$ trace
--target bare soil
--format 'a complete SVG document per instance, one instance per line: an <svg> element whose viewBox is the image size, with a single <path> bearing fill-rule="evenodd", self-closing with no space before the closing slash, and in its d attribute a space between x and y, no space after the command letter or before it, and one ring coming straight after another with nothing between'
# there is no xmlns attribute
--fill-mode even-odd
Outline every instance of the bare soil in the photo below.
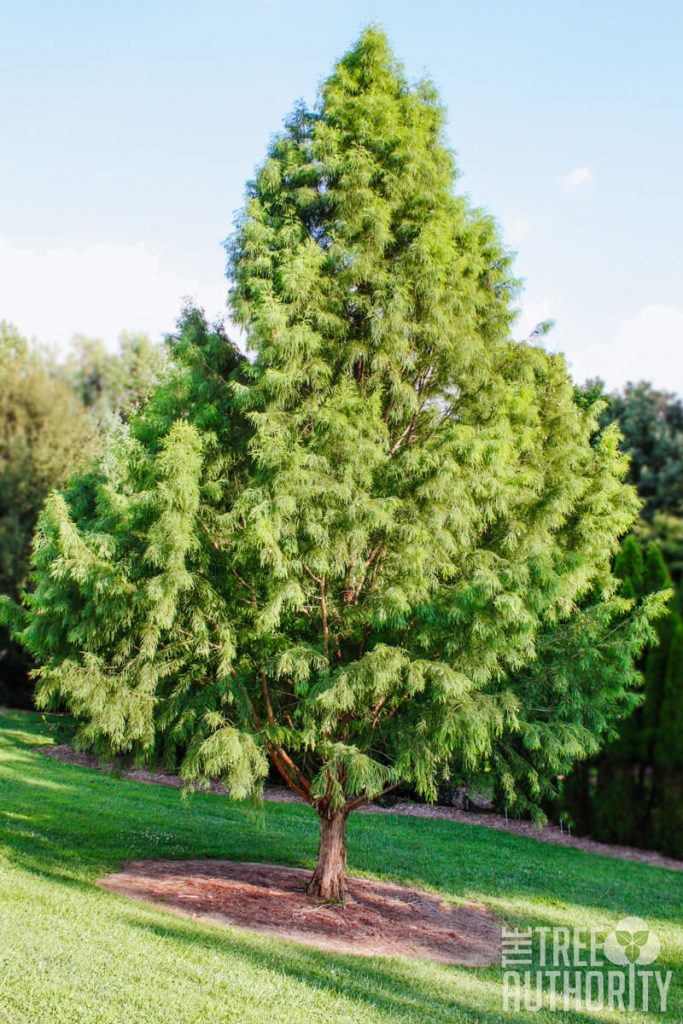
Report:
<svg viewBox="0 0 683 1024"><path fill-rule="evenodd" d="M410 801L400 801L388 808L371 803L360 808L360 812L403 815L444 820L486 827L519 835L538 841L575 848L587 852L679 871L683 871L683 861L653 851L605 843L586 837L574 836L552 824L539 827L532 822L510 818L487 811L478 812L466 811L448 807L415 803ZM110 772L113 768L92 755L75 751L68 743L37 748L44 754L69 763ZM115 767L122 777L150 784L157 784L180 788L184 785L177 775L166 771ZM268 801L302 803L301 799L284 787L266 786L263 798ZM217 783L211 783L210 791L219 794L226 794L226 789Z"/></svg>
<svg viewBox="0 0 683 1024"><path fill-rule="evenodd" d="M356 878L349 879L349 893L343 905L319 902L306 895L305 888L312 875L306 870L280 866L213 860L145 860L127 863L120 873L109 875L98 883L101 887L126 896L157 903L184 914L303 943L327 951L368 956L404 956L427 958L440 962L482 966L497 961L500 950L500 925L487 909L475 904L452 904L435 895L398 885Z"/></svg>

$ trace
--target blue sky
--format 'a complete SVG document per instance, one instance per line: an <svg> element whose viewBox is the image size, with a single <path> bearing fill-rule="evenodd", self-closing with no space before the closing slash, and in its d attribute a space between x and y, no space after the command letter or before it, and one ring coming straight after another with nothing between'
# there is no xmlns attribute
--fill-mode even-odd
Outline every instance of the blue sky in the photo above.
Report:
<svg viewBox="0 0 683 1024"><path fill-rule="evenodd" d="M225 303L224 256L220 245L241 202L245 181L263 156L268 139L299 96L312 101L318 83L369 20L384 26L410 78L429 72L449 110L449 136L463 171L459 186L499 219L526 283L518 335L548 316L558 321L547 345L566 352L578 378L599 373L613 385L641 376L683 393L683 75L681 67L683 4L677 0L573 2L381 2L278 0L179 3L119 0L118 4L13 2L0 6L0 314L41 339L64 347L73 333L99 334L111 343L121 329L170 330L184 293L196 295L213 315Z"/></svg>

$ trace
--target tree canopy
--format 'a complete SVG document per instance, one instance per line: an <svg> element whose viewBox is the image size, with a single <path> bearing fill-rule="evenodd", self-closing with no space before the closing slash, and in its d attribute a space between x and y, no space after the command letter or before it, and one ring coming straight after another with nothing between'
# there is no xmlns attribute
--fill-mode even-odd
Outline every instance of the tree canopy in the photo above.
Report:
<svg viewBox="0 0 683 1024"><path fill-rule="evenodd" d="M81 722L81 742L175 758L189 783L220 776L237 797L259 789L270 759L291 788L314 806L321 819L321 850L310 892L331 899L344 893L344 824L349 811L403 781L433 799L440 767L456 752L470 766L491 755L496 737L521 731L542 683L514 684L546 644L572 624L578 602L590 595L597 620L628 612L629 599L617 597L609 562L639 509L614 427L599 428L599 405L578 402L562 358L510 339L517 283L494 221L453 190L457 167L444 139L444 112L430 83L408 84L381 31L368 28L324 83L315 108L296 107L252 182L229 249L232 316L247 337L248 360L196 310L187 310L170 352L175 367L128 430L121 430L101 466L47 501L36 539L32 590L20 629L24 641L40 661L40 701L65 701ZM633 646L642 643L658 602L653 597L628 626ZM589 718L567 722L577 745L591 727ZM615 709L632 680L609 679ZM561 682L571 704L572 673Z"/></svg>

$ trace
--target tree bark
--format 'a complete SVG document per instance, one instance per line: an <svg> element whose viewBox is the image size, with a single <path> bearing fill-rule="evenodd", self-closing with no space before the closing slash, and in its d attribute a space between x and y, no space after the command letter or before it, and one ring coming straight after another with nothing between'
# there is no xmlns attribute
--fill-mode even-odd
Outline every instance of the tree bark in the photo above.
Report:
<svg viewBox="0 0 683 1024"><path fill-rule="evenodd" d="M339 902L343 900L346 892L347 859L346 854L346 824L347 814L346 810L334 811L319 811L320 819L320 838L317 865L307 891L310 896L329 901Z"/></svg>

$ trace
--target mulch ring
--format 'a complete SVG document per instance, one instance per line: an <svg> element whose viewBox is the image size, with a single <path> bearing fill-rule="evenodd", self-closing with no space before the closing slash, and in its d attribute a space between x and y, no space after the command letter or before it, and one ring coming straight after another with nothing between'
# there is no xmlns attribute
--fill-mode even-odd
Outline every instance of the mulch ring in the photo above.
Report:
<svg viewBox="0 0 683 1024"><path fill-rule="evenodd" d="M362 813L392 814L451 821L490 828L522 836L537 841L579 849L589 853L683 871L683 861L652 851L605 843L586 837L574 836L550 823L540 828L531 822L514 819L490 812L478 813L449 807L419 804L408 801L401 801L388 808L369 803L358 810ZM111 771L111 765L106 765L92 754L77 752L67 743L36 748L43 754L71 764L107 771ZM183 782L173 773L159 769L133 768L122 764L116 767L122 777L149 784L155 784L180 788ZM300 798L284 787L266 786L263 796L266 801L302 803ZM217 782L212 782L209 788L214 794L226 794L227 790Z"/></svg>
<svg viewBox="0 0 683 1024"><path fill-rule="evenodd" d="M115 893L155 903L196 918L208 920L310 945L325 951L366 956L404 956L427 958L440 962L482 966L497 961L500 951L500 925L487 909L475 904L452 904L435 895L399 885L350 877L345 904L329 904L309 898L304 891L312 873L301 869L273 865L213 860L176 861L151 859L127 863L122 871L99 880L99 886Z"/></svg>

